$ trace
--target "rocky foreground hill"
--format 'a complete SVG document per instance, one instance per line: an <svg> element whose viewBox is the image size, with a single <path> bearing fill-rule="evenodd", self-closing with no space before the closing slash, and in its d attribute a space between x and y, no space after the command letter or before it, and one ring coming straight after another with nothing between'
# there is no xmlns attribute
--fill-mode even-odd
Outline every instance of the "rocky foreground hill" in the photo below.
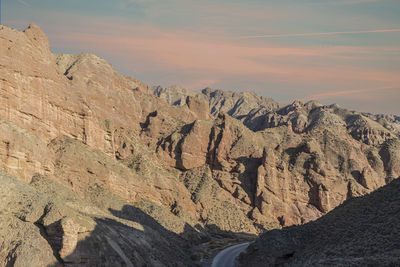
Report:
<svg viewBox="0 0 400 267"><path fill-rule="evenodd" d="M299 226L294 226L278 230L273 230L263 235L247 249L247 253L241 256L242 266L378 266L399 266L400 260L400 179L398 179L370 194L348 200L336 209L316 221Z"/></svg>
<svg viewBox="0 0 400 267"><path fill-rule="evenodd" d="M326 106L314 101L284 105L252 93L235 93L209 89L198 92L178 87L150 87L135 79L118 74L105 60L89 54L73 55L52 55L47 38L37 25L31 24L24 32L0 25L0 162L1 174L0 265L24 265L27 261L32 266L58 265L121 266L182 266L195 265L208 251L199 252L195 249L219 235L238 233L260 233L266 230L305 223L317 219L349 199L367 194L389 183L400 176L400 117L358 113L332 105Z"/></svg>

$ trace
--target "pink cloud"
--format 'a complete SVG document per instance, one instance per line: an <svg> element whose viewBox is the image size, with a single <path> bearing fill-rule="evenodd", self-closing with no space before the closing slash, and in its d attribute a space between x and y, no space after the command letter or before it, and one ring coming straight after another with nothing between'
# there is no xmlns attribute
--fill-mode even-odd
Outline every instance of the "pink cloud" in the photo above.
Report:
<svg viewBox="0 0 400 267"><path fill-rule="evenodd" d="M219 81L216 79L199 79L197 80L193 80L188 82L184 82L184 86L188 88L198 89L202 89L207 87L211 87Z"/></svg>
<svg viewBox="0 0 400 267"><path fill-rule="evenodd" d="M337 97L347 96L352 95L358 98L360 94L363 94L373 92L377 92L381 91L388 90L396 89L398 87L379 87L377 88L368 88L364 89L348 90L332 91L315 94L309 96L302 99L301 98L302 101L315 100L320 100L329 99Z"/></svg>
<svg viewBox="0 0 400 267"><path fill-rule="evenodd" d="M255 81L259 84L276 83L286 84L290 88L296 88L298 83L304 89L306 84L309 88L301 94L306 95L311 91L327 88L360 88L368 86L394 86L400 83L400 72L394 68L381 69L373 64L363 64L370 59L381 61L388 59L393 60L400 57L400 46L390 47L375 47L327 46L278 46L264 41L260 43L255 40L251 41L222 33L211 32L205 29L201 31L175 30L157 27L147 24L133 25L129 22L123 20L115 21L99 20L87 18L85 27L78 27L80 18L69 17L71 23L60 26L48 24L44 27L52 45L59 50L92 52L109 58L112 64L118 63L117 70L123 66L125 74L132 73L140 74L137 78L144 74L150 77L161 75L166 83L186 86L190 88L198 88L221 84L225 84L230 80L241 80L243 85L248 81ZM152 77L151 82L159 83Z"/></svg>
<svg viewBox="0 0 400 267"><path fill-rule="evenodd" d="M223 75L259 76L271 80L290 80L294 82L305 81L332 81L336 80L357 81L373 81L391 85L400 82L400 76L398 71L383 71L360 66L344 65L332 63L332 59L357 55L365 57L385 51L399 56L400 47L390 47L384 48L370 47L280 47L250 44L238 41L228 36L219 36L215 38L204 33L196 35L190 32L169 32L152 28L141 27L135 34L136 29L132 28L129 36L124 37L99 34L84 34L74 33L51 36L58 42L72 42L74 46L90 47L98 51L103 51L108 54L118 54L134 64L139 61L148 62L159 68L163 69L182 71L186 73L203 72L209 72L209 79L217 79ZM148 32L144 37L140 32Z"/></svg>
<svg viewBox="0 0 400 267"><path fill-rule="evenodd" d="M377 30L369 30L349 31L328 32L308 33L301 33L281 34L257 35L249 36L247 36L242 37L248 39L261 38L269 38L290 37L309 37L320 36L341 35L348 34L352 35L354 34L371 33L387 33L400 32L400 29L379 29Z"/></svg>

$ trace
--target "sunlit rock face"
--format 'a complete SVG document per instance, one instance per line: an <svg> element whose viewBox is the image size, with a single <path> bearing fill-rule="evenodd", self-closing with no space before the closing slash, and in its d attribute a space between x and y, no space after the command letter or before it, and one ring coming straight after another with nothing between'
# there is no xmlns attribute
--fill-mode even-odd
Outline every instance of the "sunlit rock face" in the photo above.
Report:
<svg viewBox="0 0 400 267"><path fill-rule="evenodd" d="M366 194L386 184L400 175L399 158L399 119L394 116L383 116L351 112L334 105L326 106L314 101L303 103L298 101L286 106L254 93L232 93L208 88L201 91L192 91L181 87L151 88L136 79L118 74L108 62L92 54L68 55L52 55L47 37L37 25L32 24L24 32L0 26L0 163L2 184L1 211L7 220L0 220L0 265L25 263L29 258L32 266L55 264L107 265L163 265L186 266L191 263L191 249L216 233L259 233L267 229L304 223L318 218L350 198Z"/></svg>

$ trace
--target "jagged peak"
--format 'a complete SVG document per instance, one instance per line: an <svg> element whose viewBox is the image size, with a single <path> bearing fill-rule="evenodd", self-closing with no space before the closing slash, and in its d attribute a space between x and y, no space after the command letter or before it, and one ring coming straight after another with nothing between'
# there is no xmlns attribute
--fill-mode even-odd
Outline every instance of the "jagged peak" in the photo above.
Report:
<svg viewBox="0 0 400 267"><path fill-rule="evenodd" d="M42 30L39 25L38 25L34 23L30 23L28 27L23 31L28 38L34 43L37 48L45 49L47 51L45 52L50 52L50 46L49 41L47 36Z"/></svg>
<svg viewBox="0 0 400 267"><path fill-rule="evenodd" d="M303 105L309 110L311 110L315 108L321 107L324 105L319 102L315 100L311 100L307 102Z"/></svg>
<svg viewBox="0 0 400 267"><path fill-rule="evenodd" d="M114 73L115 71L110 63L106 61L106 60L95 55L90 53L82 53L80 54L57 54L53 55L58 66L61 71L67 78L71 80L80 76L86 76L90 73L94 73L98 72L105 71L109 73Z"/></svg>
<svg viewBox="0 0 400 267"><path fill-rule="evenodd" d="M94 63L94 64L99 63L106 64L112 66L111 64L104 59L96 55L89 53L81 53L79 54L54 54L56 61L59 66L64 63L71 62L73 65L75 62L79 62L88 61Z"/></svg>

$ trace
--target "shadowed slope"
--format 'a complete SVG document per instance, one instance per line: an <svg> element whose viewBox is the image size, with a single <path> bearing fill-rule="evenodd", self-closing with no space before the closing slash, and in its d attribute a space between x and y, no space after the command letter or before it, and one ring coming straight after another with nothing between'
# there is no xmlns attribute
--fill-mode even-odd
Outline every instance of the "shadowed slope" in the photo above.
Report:
<svg viewBox="0 0 400 267"><path fill-rule="evenodd" d="M400 262L400 178L387 185L370 194L349 200L318 220L304 225L285 228L281 230L274 230L262 235L257 241L248 248L247 253L241 256L242 266L274 266L278 265L295 266L394 266Z"/></svg>

